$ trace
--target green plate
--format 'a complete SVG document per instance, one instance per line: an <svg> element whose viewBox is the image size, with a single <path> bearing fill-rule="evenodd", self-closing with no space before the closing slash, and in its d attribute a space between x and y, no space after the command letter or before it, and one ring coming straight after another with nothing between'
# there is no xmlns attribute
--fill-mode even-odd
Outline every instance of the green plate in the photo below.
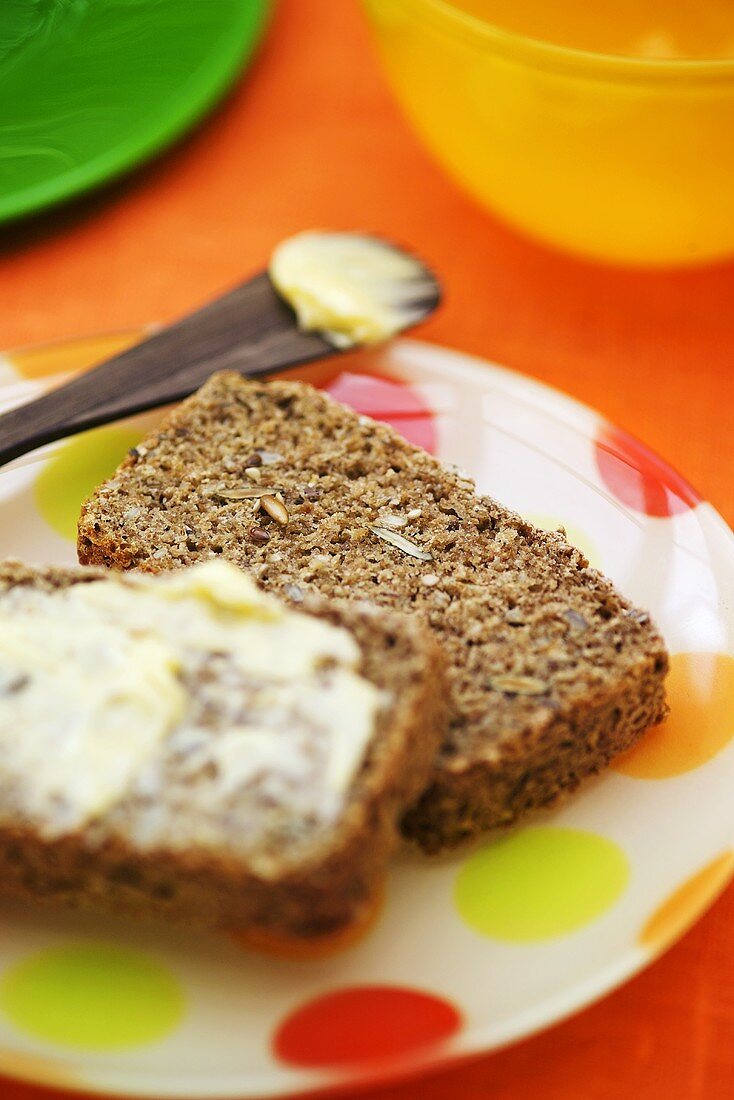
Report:
<svg viewBox="0 0 734 1100"><path fill-rule="evenodd" d="M272 0L0 0L0 221L35 211L95 186L141 162L175 139L217 100L251 56L263 30Z"/></svg>

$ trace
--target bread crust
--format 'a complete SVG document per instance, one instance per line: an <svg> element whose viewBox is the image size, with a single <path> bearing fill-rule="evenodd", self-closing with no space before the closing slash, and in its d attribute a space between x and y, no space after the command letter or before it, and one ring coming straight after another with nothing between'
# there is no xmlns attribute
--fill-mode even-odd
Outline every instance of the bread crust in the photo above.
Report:
<svg viewBox="0 0 734 1100"><path fill-rule="evenodd" d="M293 589L359 599L411 613L430 626L448 655L451 708L448 729L428 787L403 821L404 833L427 851L439 851L557 801L627 748L666 714L664 683L669 664L663 640L648 615L633 608L561 533L539 530L489 497L477 495L470 479L408 443L389 427L359 416L304 383L248 381L227 371L213 376L200 391L173 411L82 508L77 549L82 562L118 569L137 568L155 572L221 554L252 573L263 587L287 593ZM280 454L280 461L259 470L260 483L281 487L291 516L286 528L269 525L265 544L253 542L251 509L216 496L217 484L242 485L249 456L259 448ZM373 532L384 513L429 561L411 556Z"/></svg>
<svg viewBox="0 0 734 1100"><path fill-rule="evenodd" d="M118 825L83 829L50 841L31 826L0 811L0 894L45 903L136 918L160 918L203 928L254 929L299 938L320 937L358 921L381 888L388 858L397 840L397 826L401 813L426 783L445 724L445 691L442 655L428 632L412 620L360 605L312 600L304 609L350 630L363 652L362 674L393 694L338 823L308 853L300 849L296 858L283 851L267 876L256 872L236 842L220 850L158 846L141 851ZM33 569L16 562L0 563L0 593L19 584L51 590L74 584L111 580L108 571L51 568ZM128 584L133 578L114 578Z"/></svg>

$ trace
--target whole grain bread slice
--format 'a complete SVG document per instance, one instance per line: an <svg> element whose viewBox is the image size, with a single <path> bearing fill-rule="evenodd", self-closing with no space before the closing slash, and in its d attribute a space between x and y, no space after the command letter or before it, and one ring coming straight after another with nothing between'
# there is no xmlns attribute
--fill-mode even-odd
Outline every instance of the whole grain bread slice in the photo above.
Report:
<svg viewBox="0 0 734 1100"><path fill-rule="evenodd" d="M233 373L219 373L166 418L82 508L77 547L80 561L120 569L166 570L221 554L255 575L261 585L296 600L313 591L413 613L432 627L448 655L452 706L449 727L427 789L404 817L403 830L427 851L437 851L555 801L632 744L666 713L664 678L669 667L664 644L647 613L635 610L562 534L541 531L490 498L477 495L471 481L410 444L389 427L359 416L304 383L248 381ZM257 513L255 491L280 493L288 519L272 494Z"/></svg>
<svg viewBox="0 0 734 1100"><path fill-rule="evenodd" d="M387 860L397 839L400 814L425 786L445 725L443 658L430 635L417 621L358 603L314 601L305 610L350 631L361 652L360 674L380 689L384 696L371 738L336 819L318 820L255 792L239 789L220 800L204 821L198 801L191 799L191 782L168 738L159 749L165 796L131 785L109 809L80 828L50 835L24 807L23 799L9 784L0 758L0 895L136 918L163 918L196 927L219 927L306 942L363 922L380 896ZM0 562L0 607L22 586L57 595L72 584L136 585L136 578L92 570L28 567L17 562ZM32 679L22 690L34 691Z"/></svg>

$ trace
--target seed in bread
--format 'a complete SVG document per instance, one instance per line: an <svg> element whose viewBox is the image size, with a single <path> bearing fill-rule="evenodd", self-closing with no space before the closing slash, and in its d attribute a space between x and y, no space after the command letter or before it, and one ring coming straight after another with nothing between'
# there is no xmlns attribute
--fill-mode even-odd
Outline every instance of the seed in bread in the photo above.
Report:
<svg viewBox="0 0 734 1100"><path fill-rule="evenodd" d="M478 496L471 481L405 441L392 428L359 416L304 383L248 381L233 373L219 373L177 409L144 441L145 455L130 457L82 508L77 549L82 562L120 569L168 570L220 555L249 570L266 589L356 599L412 613L433 628L449 659L452 714L429 786L404 819L404 831L428 851L449 847L488 828L512 823L530 810L551 804L632 744L666 713L664 679L668 665L664 643L647 614L637 610L560 534L539 530L487 496ZM259 513L254 521L247 501L224 500L214 492L223 482L235 489L244 484L247 456L268 451L278 457L259 469L258 487L279 486L290 518L283 527Z"/></svg>

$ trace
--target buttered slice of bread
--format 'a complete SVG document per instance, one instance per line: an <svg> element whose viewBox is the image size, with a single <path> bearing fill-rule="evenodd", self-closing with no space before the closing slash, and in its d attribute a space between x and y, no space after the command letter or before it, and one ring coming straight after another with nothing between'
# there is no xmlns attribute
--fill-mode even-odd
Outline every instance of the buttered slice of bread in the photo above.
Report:
<svg viewBox="0 0 734 1100"><path fill-rule="evenodd" d="M634 608L561 534L539 530L488 497L476 495L474 484L401 438L392 428L359 416L304 383L248 381L233 373L220 373L172 413L82 508L77 545L81 561L120 569L165 570L220 556L249 571L264 588L279 591L296 601L313 592L408 612L431 627L450 660L451 721L427 788L404 818L403 831L428 851L438 850L549 804L608 763L665 714L664 679L668 665L664 643L647 614Z"/></svg>
<svg viewBox="0 0 734 1100"><path fill-rule="evenodd" d="M158 916L192 924L306 939L334 932L360 920L379 894L400 815L424 787L445 725L442 661L430 634L416 621L360 604L314 602L298 611L257 588L240 570L219 560L157 578L63 569L32 569L13 562L0 565L0 894L133 916Z"/></svg>

